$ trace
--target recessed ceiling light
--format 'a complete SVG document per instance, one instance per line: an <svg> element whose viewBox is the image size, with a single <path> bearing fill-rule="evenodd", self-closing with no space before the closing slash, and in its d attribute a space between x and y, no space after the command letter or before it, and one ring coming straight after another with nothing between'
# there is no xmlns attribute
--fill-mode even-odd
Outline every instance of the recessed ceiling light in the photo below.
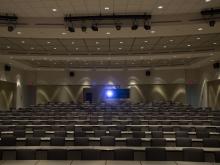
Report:
<svg viewBox="0 0 220 165"><path fill-rule="evenodd" d="M166 44L165 46L164 44L163 48L167 48Z"/></svg>
<svg viewBox="0 0 220 165"><path fill-rule="evenodd" d="M212 62L215 60L212 60L214 59L210 60Z"/></svg>
<svg viewBox="0 0 220 165"><path fill-rule="evenodd" d="M215 43L214 41L213 45L217 45L216 41Z"/></svg>
<svg viewBox="0 0 220 165"><path fill-rule="evenodd" d="M34 50L34 47L29 48L32 50Z"/></svg>
<svg viewBox="0 0 220 165"><path fill-rule="evenodd" d="M198 31L202 31L204 29L202 28L198 28Z"/></svg>
<svg viewBox="0 0 220 165"><path fill-rule="evenodd" d="M24 42L26 41L21 41L22 44L26 43Z"/></svg>
<svg viewBox="0 0 220 165"><path fill-rule="evenodd" d="M205 2L210 2L212 0L205 0Z"/></svg>
<svg viewBox="0 0 220 165"><path fill-rule="evenodd" d="M52 42L48 41L47 40L47 44L50 44Z"/></svg>
<svg viewBox="0 0 220 165"><path fill-rule="evenodd" d="M125 42L121 41L120 40L120 44L123 44Z"/></svg>
<svg viewBox="0 0 220 165"><path fill-rule="evenodd" d="M13 56L11 56L10 59L13 59Z"/></svg>
<svg viewBox="0 0 220 165"><path fill-rule="evenodd" d="M65 32L60 33L63 35L64 35L68 34Z"/></svg>
<svg viewBox="0 0 220 165"><path fill-rule="evenodd" d="M56 50L58 48L55 47L52 49Z"/></svg>
<svg viewBox="0 0 220 165"><path fill-rule="evenodd" d="M172 42L175 40L171 39L168 41Z"/></svg>
<svg viewBox="0 0 220 165"><path fill-rule="evenodd" d="M152 34L156 32L157 31L152 30L150 31Z"/></svg>
<svg viewBox="0 0 220 165"><path fill-rule="evenodd" d="M33 57L31 60L34 61Z"/></svg>
<svg viewBox="0 0 220 165"><path fill-rule="evenodd" d="M7 45L7 49L10 49L12 47L8 46Z"/></svg>
<svg viewBox="0 0 220 165"><path fill-rule="evenodd" d="M148 43L148 41L146 40L143 42Z"/></svg>
<svg viewBox="0 0 220 165"><path fill-rule="evenodd" d="M173 56L173 58L176 58L176 56Z"/></svg>
<svg viewBox="0 0 220 165"><path fill-rule="evenodd" d="M75 48L75 50L79 50L79 48Z"/></svg>
<svg viewBox="0 0 220 165"><path fill-rule="evenodd" d="M53 8L52 11L55 12L58 10L55 8Z"/></svg>
<svg viewBox="0 0 220 165"><path fill-rule="evenodd" d="M19 35L22 33L19 31L16 33Z"/></svg>
<svg viewBox="0 0 220 165"><path fill-rule="evenodd" d="M186 46L191 47L191 45L189 44Z"/></svg>
<svg viewBox="0 0 220 165"><path fill-rule="evenodd" d="M208 54L211 56L212 56L215 54L213 53Z"/></svg>
<svg viewBox="0 0 220 165"><path fill-rule="evenodd" d="M99 44L101 42L96 41L96 44Z"/></svg>
<svg viewBox="0 0 220 165"><path fill-rule="evenodd" d="M53 63L56 64L56 62Z"/></svg>
<svg viewBox="0 0 220 165"><path fill-rule="evenodd" d="M122 48L120 47L117 49L122 50Z"/></svg>
<svg viewBox="0 0 220 165"><path fill-rule="evenodd" d="M141 45L140 49L144 49L143 45L142 47Z"/></svg>
<svg viewBox="0 0 220 165"><path fill-rule="evenodd" d="M97 48L97 50L100 50L100 48Z"/></svg>
<svg viewBox="0 0 220 165"><path fill-rule="evenodd" d="M71 44L75 44L74 40L73 42L72 40Z"/></svg>
<svg viewBox="0 0 220 165"><path fill-rule="evenodd" d="M195 39L199 40L202 38L198 37Z"/></svg>
<svg viewBox="0 0 220 165"><path fill-rule="evenodd" d="M103 9L107 10L111 9L107 6Z"/></svg>
<svg viewBox="0 0 220 165"><path fill-rule="evenodd" d="M110 32L106 32L107 36L108 35L112 34Z"/></svg>
<svg viewBox="0 0 220 165"><path fill-rule="evenodd" d="M158 9L163 9L163 6L158 6Z"/></svg>

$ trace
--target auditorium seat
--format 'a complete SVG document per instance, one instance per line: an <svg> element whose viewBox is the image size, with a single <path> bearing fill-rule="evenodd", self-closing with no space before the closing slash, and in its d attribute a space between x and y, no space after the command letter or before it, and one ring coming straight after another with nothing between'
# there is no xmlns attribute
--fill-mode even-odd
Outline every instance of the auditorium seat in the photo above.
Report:
<svg viewBox="0 0 220 165"><path fill-rule="evenodd" d="M136 138L145 138L145 132L143 131L133 131L133 137Z"/></svg>
<svg viewBox="0 0 220 165"><path fill-rule="evenodd" d="M45 137L45 131L43 130L34 130L33 132L33 136L36 137Z"/></svg>
<svg viewBox="0 0 220 165"><path fill-rule="evenodd" d="M197 132L196 133L196 137L199 138L209 138L209 132L207 131L199 131Z"/></svg>
<svg viewBox="0 0 220 165"><path fill-rule="evenodd" d="M75 130L74 133L74 137L85 137L86 135L84 131L80 130Z"/></svg>
<svg viewBox="0 0 220 165"><path fill-rule="evenodd" d="M216 138L204 138L203 141L203 147L220 147L220 140Z"/></svg>
<svg viewBox="0 0 220 165"><path fill-rule="evenodd" d="M141 146L142 145L142 141L141 138L127 138L126 141L126 145L129 146Z"/></svg>
<svg viewBox="0 0 220 165"><path fill-rule="evenodd" d="M16 150L16 159L19 160L35 160L36 158L36 151L35 150L25 149L18 149L20 150Z"/></svg>
<svg viewBox="0 0 220 165"><path fill-rule="evenodd" d="M26 142L26 146L40 146L41 142L41 139L38 137L27 137Z"/></svg>
<svg viewBox="0 0 220 165"><path fill-rule="evenodd" d="M192 145L192 139L190 138L185 138L179 137L177 138L176 139L176 146L179 147L191 147Z"/></svg>
<svg viewBox="0 0 220 165"><path fill-rule="evenodd" d="M121 131L119 130L109 130L109 136L120 137L121 137Z"/></svg>
<svg viewBox="0 0 220 165"><path fill-rule="evenodd" d="M47 151L47 159L50 160L66 160L67 158L67 150L63 149L51 149Z"/></svg>
<svg viewBox="0 0 220 165"><path fill-rule="evenodd" d="M16 146L16 137L12 136L4 136L2 137L1 138L1 145L4 146Z"/></svg>
<svg viewBox="0 0 220 165"><path fill-rule="evenodd" d="M160 138L155 138L151 139L151 146L156 147L161 147L166 146L166 139Z"/></svg>
<svg viewBox="0 0 220 165"><path fill-rule="evenodd" d="M87 137L75 137L74 140L74 145L77 146L89 146L89 138Z"/></svg>
<svg viewBox="0 0 220 165"><path fill-rule="evenodd" d="M220 163L220 151L216 152L215 153L215 162L216 162Z"/></svg>
<svg viewBox="0 0 220 165"><path fill-rule="evenodd" d="M167 157L166 159L166 152L165 148L156 148L150 147L152 148L146 148L145 151L145 159L148 161L166 161Z"/></svg>
<svg viewBox="0 0 220 165"><path fill-rule="evenodd" d="M204 153L202 149L190 148L184 148L183 151L183 160L185 161L200 162L204 162Z"/></svg>
<svg viewBox="0 0 220 165"><path fill-rule="evenodd" d="M85 149L81 151L81 159L84 160L99 160L100 158L100 151L95 149Z"/></svg>
<svg viewBox="0 0 220 165"><path fill-rule="evenodd" d="M95 130L94 132L94 136L97 137L105 136L106 134L106 130Z"/></svg>
<svg viewBox="0 0 220 165"><path fill-rule="evenodd" d="M101 136L100 139L100 145L103 146L114 146L115 144L115 137L111 136Z"/></svg>
<svg viewBox="0 0 220 165"><path fill-rule="evenodd" d="M129 149L118 149L114 150L114 159L117 160L134 160L134 154L133 150Z"/></svg>
<svg viewBox="0 0 220 165"><path fill-rule="evenodd" d="M63 137L51 137L50 140L50 145L53 146L65 146L65 138Z"/></svg>
<svg viewBox="0 0 220 165"><path fill-rule="evenodd" d="M26 130L14 130L14 136L17 137L25 137L26 136L25 131Z"/></svg>
<svg viewBox="0 0 220 165"><path fill-rule="evenodd" d="M163 132L161 131L152 131L151 133L151 137L154 138L163 138Z"/></svg>
<svg viewBox="0 0 220 165"><path fill-rule="evenodd" d="M66 131L55 131L54 134L55 137L66 137Z"/></svg>
<svg viewBox="0 0 220 165"><path fill-rule="evenodd" d="M183 138L187 138L188 137L188 133L184 131L179 131L175 132L175 134L176 138L180 137Z"/></svg>

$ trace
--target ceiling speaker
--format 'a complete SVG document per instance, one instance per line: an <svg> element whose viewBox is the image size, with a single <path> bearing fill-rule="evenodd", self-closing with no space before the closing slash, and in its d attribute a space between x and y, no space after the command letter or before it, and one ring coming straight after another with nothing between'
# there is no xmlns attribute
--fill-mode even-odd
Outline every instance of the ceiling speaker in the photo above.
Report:
<svg viewBox="0 0 220 165"><path fill-rule="evenodd" d="M148 70L145 72L146 76L150 76L151 75L151 71Z"/></svg>
<svg viewBox="0 0 220 165"><path fill-rule="evenodd" d="M5 64L4 69L4 70L8 72L11 71L11 66L9 64Z"/></svg>
<svg viewBox="0 0 220 165"><path fill-rule="evenodd" d="M217 62L213 64L213 68L215 69L219 69L220 67L220 63L218 62Z"/></svg>
<svg viewBox="0 0 220 165"><path fill-rule="evenodd" d="M70 77L74 77L75 75L76 74L72 71L68 73L70 74L69 75Z"/></svg>

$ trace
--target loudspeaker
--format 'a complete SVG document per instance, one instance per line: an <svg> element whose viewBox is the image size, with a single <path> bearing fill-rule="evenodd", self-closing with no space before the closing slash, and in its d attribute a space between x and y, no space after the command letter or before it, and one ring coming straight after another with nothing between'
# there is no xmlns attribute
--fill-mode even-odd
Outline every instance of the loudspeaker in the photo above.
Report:
<svg viewBox="0 0 220 165"><path fill-rule="evenodd" d="M146 76L150 76L151 75L151 71L148 70L145 72Z"/></svg>
<svg viewBox="0 0 220 165"><path fill-rule="evenodd" d="M72 71L68 73L70 74L69 75L70 77L74 77L75 75L76 74Z"/></svg>
<svg viewBox="0 0 220 165"><path fill-rule="evenodd" d="M213 64L213 68L215 69L219 69L220 67L220 63L218 62L217 62Z"/></svg>
<svg viewBox="0 0 220 165"><path fill-rule="evenodd" d="M5 64L4 69L4 70L8 72L11 71L11 66L9 64Z"/></svg>

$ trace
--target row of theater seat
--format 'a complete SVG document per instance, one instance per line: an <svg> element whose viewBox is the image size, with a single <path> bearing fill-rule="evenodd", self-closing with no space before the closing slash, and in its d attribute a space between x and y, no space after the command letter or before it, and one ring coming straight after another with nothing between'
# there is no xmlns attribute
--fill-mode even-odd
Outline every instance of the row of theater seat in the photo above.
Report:
<svg viewBox="0 0 220 165"><path fill-rule="evenodd" d="M100 150L94 149L82 149L80 155L80 159L83 160L134 160L134 151L131 149L116 149L112 151L102 153ZM182 152L182 154L180 160L187 161L200 162L204 162L205 160L205 155L203 150L201 149L184 148ZM145 160L152 161L166 161L167 159L167 153L165 149L166 148L146 148L145 151ZM64 149L51 149L47 150L47 159L50 160L66 160L68 159L73 160L74 158L69 157L68 154L69 151ZM19 160L36 160L37 158L37 154L36 150L32 149L19 149L17 150L16 151L16 159ZM220 152L216 152L215 155L215 160L216 162L220 162ZM0 155L2 158L2 152L5 152L1 150ZM176 158L174 157L169 160L175 160Z"/></svg>
<svg viewBox="0 0 220 165"><path fill-rule="evenodd" d="M202 143L203 147L212 147L217 148L215 147L220 147L220 139L214 138L203 138ZM116 142L115 137L109 136L102 136L99 141L101 146L115 146ZM190 138L176 138L175 140L177 148L178 147L192 147L192 139ZM1 146L16 146L16 138L12 136L6 136L1 138ZM50 139L49 137L50 145L53 146L64 146L66 145L66 141L64 137L51 137ZM74 140L74 145L79 146L87 146L91 145L88 137L75 137ZM29 137L25 139L25 145L30 146L40 146L41 144L41 138L35 137ZM153 138L155 139L150 139L150 145L155 147L161 147L166 146L167 141L163 138ZM126 138L126 145L129 146L142 146L142 139L140 138Z"/></svg>
<svg viewBox="0 0 220 165"><path fill-rule="evenodd" d="M97 130L89 132L87 131L77 130L73 132L72 136L77 137L87 137L85 136L92 137L99 137L108 135L109 136L118 137L122 137L122 131L120 130L108 130L110 131L102 130ZM24 130L14 130L11 132L1 132L1 136L8 135L6 134L11 134L15 136L16 137L25 137L28 135L30 135L30 133L28 133ZM195 131L196 138L209 138L211 133L209 131L205 130L200 130L196 132ZM166 133L162 131L150 131L149 134L151 138L164 138L164 137ZM132 137L139 138L145 138L146 136L146 132L144 131L132 131L131 133ZM35 130L32 132L34 137L43 137L47 136L46 131L42 130ZM52 136L64 137L70 137L68 133L68 136L66 131L54 131L52 135L51 133ZM189 137L189 132L183 131L176 131L178 132L173 132L176 138L177 137ZM123 137L131 137L129 136L124 136L129 134L124 134ZM217 134L216 132L216 136L220 137L220 134Z"/></svg>

